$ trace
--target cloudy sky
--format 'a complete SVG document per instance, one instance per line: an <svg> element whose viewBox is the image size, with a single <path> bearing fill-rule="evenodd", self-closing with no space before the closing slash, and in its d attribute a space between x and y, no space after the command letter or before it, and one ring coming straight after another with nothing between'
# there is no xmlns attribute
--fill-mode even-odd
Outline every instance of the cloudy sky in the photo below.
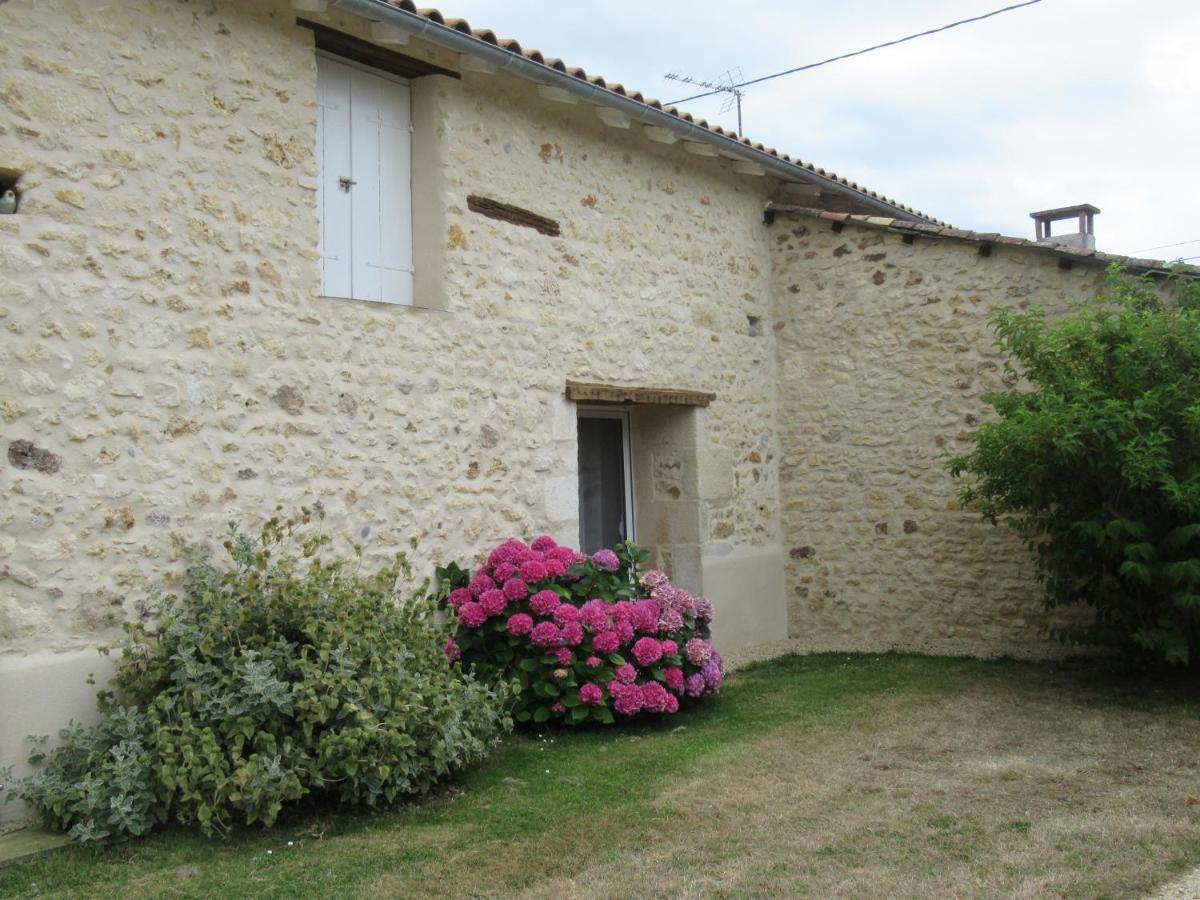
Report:
<svg viewBox="0 0 1200 900"><path fill-rule="evenodd" d="M751 138L821 165L960 227L1032 237L1030 211L1089 201L1103 211L1096 221L1098 248L1127 254L1190 240L1190 244L1144 253L1164 259L1200 255L1200 218L1193 214L1200 192L1200 5L1192 0L1043 0L1038 4L947 32L750 88L743 106L744 130ZM672 70L709 80L736 66L749 79L990 11L1015 0L844 0L838 4L771 0L736 5L724 0L607 0L602 4L565 0L440 0L439 9L506 36L669 102L695 92L663 79ZM720 98L685 105L693 113L735 128L736 113L720 114Z"/></svg>

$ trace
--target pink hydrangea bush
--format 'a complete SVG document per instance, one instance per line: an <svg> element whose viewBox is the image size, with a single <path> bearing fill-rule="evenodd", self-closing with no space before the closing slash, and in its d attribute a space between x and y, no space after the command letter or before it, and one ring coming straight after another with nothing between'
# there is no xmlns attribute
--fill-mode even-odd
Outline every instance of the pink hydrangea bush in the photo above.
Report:
<svg viewBox="0 0 1200 900"><path fill-rule="evenodd" d="M709 640L712 605L676 586L660 571L639 572L649 554L629 542L587 557L544 536L528 544L512 538L494 549L473 574L453 564L438 571L443 599L457 626L445 650L449 661L518 680L522 688L513 714L518 721L582 723L592 721L610 724L620 717L676 714L684 703L719 692L724 673L721 657Z"/></svg>

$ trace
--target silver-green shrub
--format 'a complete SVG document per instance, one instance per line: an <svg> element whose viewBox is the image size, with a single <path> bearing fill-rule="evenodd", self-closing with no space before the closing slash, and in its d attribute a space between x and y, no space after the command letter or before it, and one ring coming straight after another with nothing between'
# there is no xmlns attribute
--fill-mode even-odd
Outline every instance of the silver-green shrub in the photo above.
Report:
<svg viewBox="0 0 1200 900"><path fill-rule="evenodd" d="M60 734L61 745L42 759L39 771L15 785L15 793L37 808L51 825L85 842L142 834L168 819L197 824L207 833L228 831L236 823L271 825L287 804L324 794L346 804L380 807L429 790L438 780L482 758L511 722L504 711L507 688L479 681L472 672L448 666L442 650L449 630L436 622L436 605L422 589L403 599L398 586L410 582L411 572L403 554L374 575L359 574L358 562L326 560L328 537L311 528L313 516L306 510L291 519L268 521L257 541L233 529L225 544L230 561L222 566L206 560L189 568L182 592L157 602L158 614L149 624L130 624L112 690L101 695L102 723L89 729L73 726Z"/></svg>

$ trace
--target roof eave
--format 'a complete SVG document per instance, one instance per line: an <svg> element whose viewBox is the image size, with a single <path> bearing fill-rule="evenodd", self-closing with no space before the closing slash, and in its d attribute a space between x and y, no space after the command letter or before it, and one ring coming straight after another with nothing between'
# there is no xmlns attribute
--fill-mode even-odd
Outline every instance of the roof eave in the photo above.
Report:
<svg viewBox="0 0 1200 900"><path fill-rule="evenodd" d="M1116 264L1130 271L1159 276L1179 275L1200 279L1200 267L1171 263L1167 261L1132 257L1007 236L996 233L985 233L940 226L851 214L833 213L820 209L790 204L768 203L766 209L774 213L822 219L837 223L847 223L904 234L1029 250L1066 260L1105 265Z"/></svg>
<svg viewBox="0 0 1200 900"><path fill-rule="evenodd" d="M417 38L429 41L452 51L471 55L536 82L558 87L594 105L614 108L640 123L668 129L684 139L712 144L727 156L752 162L785 181L816 185L825 191L904 220L937 223L934 219L814 171L803 165L783 159L733 138L723 135L654 107L490 43L475 36L438 23L421 15L393 5L385 0L331 0L331 5L395 27Z"/></svg>

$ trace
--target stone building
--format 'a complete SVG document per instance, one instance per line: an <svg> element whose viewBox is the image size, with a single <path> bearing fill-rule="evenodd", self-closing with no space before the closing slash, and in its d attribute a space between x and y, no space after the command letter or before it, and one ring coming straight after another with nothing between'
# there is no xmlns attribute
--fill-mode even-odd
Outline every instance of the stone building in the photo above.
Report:
<svg viewBox="0 0 1200 900"><path fill-rule="evenodd" d="M277 508L321 501L332 532L359 540L379 559L419 537L418 567L472 555L512 534L596 545L631 535L680 581L715 602L717 643L741 656L784 648L1045 654L1039 595L1016 543L958 508L941 457L963 445L1001 371L985 319L1001 303L1060 304L1096 291L1109 258L1090 249L959 231L850 181L694 119L613 83L403 0L127 0L7 0L0 12L0 190L14 190L17 212L0 216L0 437L0 763L20 759L23 737L89 714L88 673L105 674L94 647L119 634L120 620L141 614L149 586L177 582L188 546L221 537L230 519L252 526Z"/></svg>

